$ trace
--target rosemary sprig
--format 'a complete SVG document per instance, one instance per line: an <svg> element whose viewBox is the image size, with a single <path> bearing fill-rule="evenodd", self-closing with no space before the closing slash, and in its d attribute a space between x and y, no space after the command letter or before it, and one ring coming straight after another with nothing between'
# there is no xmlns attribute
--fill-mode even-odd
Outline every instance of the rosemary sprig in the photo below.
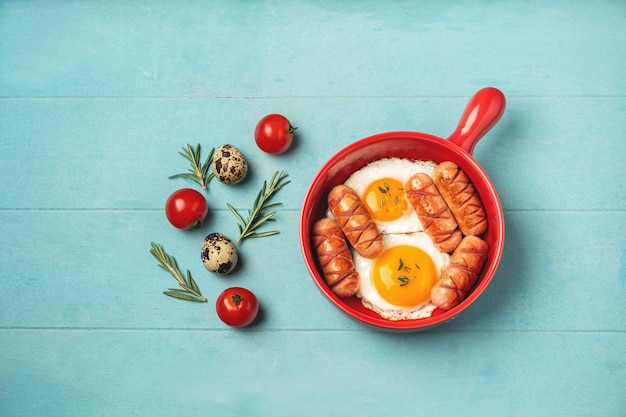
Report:
<svg viewBox="0 0 626 417"><path fill-rule="evenodd" d="M150 252L158 261L160 267L168 272L178 281L179 285L182 289L174 288L168 288L168 290L163 292L164 294L175 298L197 302L207 302L207 300L201 293L196 283L193 279L189 270L187 270L186 277L182 274L178 267L177 263L174 257L167 254L163 248L162 245L151 242L151 247Z"/></svg>
<svg viewBox="0 0 626 417"><path fill-rule="evenodd" d="M401 271L411 275L412 278L417 279L416 274L412 273L412 268L408 266L405 265L403 260L399 257L399 265L397 269L397 271ZM405 275L403 275L396 278L401 282L400 287L402 287L408 285L411 279ZM421 269L417 263L413 263L417 269Z"/></svg>
<svg viewBox="0 0 626 417"><path fill-rule="evenodd" d="M206 190L210 181L214 178L213 172L208 172L211 165L215 149L212 147L205 161L201 164L201 153L200 144L196 145L195 150L189 143L178 153L181 155L191 163L191 167L187 172L173 175L169 177L169 179L178 178L185 178L193 181L199 184L202 188Z"/></svg>
<svg viewBox="0 0 626 417"><path fill-rule="evenodd" d="M410 280L408 277L405 276L401 276L397 278L401 283L400 286L401 287L408 285L408 284Z"/></svg>
<svg viewBox="0 0 626 417"><path fill-rule="evenodd" d="M265 214L265 210L281 205L281 203L277 203L267 204L272 196L291 181L284 181L288 175L283 173L283 171L276 171L273 175L268 185L265 180L254 202L252 210L248 210L248 217L245 221L243 217L232 205L227 203L228 208L235 215L239 222L238 226L240 234L237 244L240 244L245 238L259 238L274 235L280 233L276 230L272 231L256 232L257 228L267 221L275 221L274 216L278 213L275 211Z"/></svg>

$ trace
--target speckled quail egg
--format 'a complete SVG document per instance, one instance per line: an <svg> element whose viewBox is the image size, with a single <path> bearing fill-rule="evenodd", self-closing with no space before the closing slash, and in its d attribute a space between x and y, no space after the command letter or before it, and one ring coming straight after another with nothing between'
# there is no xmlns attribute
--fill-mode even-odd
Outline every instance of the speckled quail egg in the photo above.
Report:
<svg viewBox="0 0 626 417"><path fill-rule="evenodd" d="M238 261L238 256L236 248L232 241L226 235L219 233L211 233L204 239L201 250L201 259L206 269L214 273L222 275L229 273L234 269Z"/></svg>
<svg viewBox="0 0 626 417"><path fill-rule="evenodd" d="M243 180L247 173L248 169L248 164L243 154L235 146L228 144L223 144L217 148L214 154L212 165L212 169L215 176L219 181L225 184L236 184Z"/></svg>

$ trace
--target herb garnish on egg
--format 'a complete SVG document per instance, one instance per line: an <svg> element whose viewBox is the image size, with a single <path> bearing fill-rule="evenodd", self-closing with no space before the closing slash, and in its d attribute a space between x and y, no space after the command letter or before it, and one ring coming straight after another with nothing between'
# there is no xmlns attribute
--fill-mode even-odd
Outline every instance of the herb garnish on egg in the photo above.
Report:
<svg viewBox="0 0 626 417"><path fill-rule="evenodd" d="M398 271L402 271L406 273L410 273L412 270L412 268L405 265L402 259L403 258L399 258L399 262ZM404 275L397 277L397 279L403 284L400 284L400 288L401 287L408 285L410 281L410 278ZM413 263L417 269L421 269L417 263ZM415 279L417 275L413 274L412 273L412 278Z"/></svg>

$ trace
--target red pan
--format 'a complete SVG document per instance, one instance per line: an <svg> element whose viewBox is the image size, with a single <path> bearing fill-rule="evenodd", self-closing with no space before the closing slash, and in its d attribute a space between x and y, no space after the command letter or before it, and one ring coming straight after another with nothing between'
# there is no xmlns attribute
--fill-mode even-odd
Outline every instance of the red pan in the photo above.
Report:
<svg viewBox="0 0 626 417"><path fill-rule="evenodd" d="M498 267L504 247L505 227L503 209L495 188L484 170L472 155L475 145L497 122L503 114L506 102L503 93L496 88L488 87L478 91L469 101L454 132L446 139L420 132L402 131L381 133L361 139L345 147L329 159L314 178L304 199L300 221L300 242L305 263L318 289L335 307L355 320L383 331L398 332L415 332L429 329L453 319L474 303L490 283ZM311 234L313 224L327 213L327 194L334 186L344 182L352 173L373 161L387 157L410 158L420 160L431 160L436 162L453 161L463 169L472 182L482 201L488 220L488 229L483 238L490 246L488 259L472 290L460 304L448 311L436 309L431 317L422 319L393 321L385 319L362 306L357 297L341 298L335 295L326 284L312 244Z"/></svg>

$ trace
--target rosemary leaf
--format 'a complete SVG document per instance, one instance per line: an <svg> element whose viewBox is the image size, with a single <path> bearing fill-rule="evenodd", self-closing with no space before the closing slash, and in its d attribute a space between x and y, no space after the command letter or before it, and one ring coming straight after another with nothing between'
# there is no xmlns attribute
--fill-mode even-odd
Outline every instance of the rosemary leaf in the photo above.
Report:
<svg viewBox="0 0 626 417"><path fill-rule="evenodd" d="M187 280L191 289L196 293L200 293L200 290L195 281L192 277L189 271L187 271Z"/></svg>
<svg viewBox="0 0 626 417"><path fill-rule="evenodd" d="M186 291L180 288L168 288L168 291L171 291L179 293L183 293Z"/></svg>
<svg viewBox="0 0 626 417"><path fill-rule="evenodd" d="M274 211L260 218L254 223L253 223L249 229L254 230L264 223L264 222L269 221L276 220L272 218L279 212L275 211Z"/></svg>
<svg viewBox="0 0 626 417"><path fill-rule="evenodd" d="M246 237L253 238L258 238L270 236L275 235L279 233L278 231L267 231L263 232L253 232Z"/></svg>
<svg viewBox="0 0 626 417"><path fill-rule="evenodd" d="M192 181L196 181L197 179L196 175L195 174L187 173L182 173L180 174L175 175L168 177L170 178L174 178L178 177L187 179Z"/></svg>
<svg viewBox="0 0 626 417"><path fill-rule="evenodd" d="M200 299L197 297L176 291L164 291L163 294L167 295L174 298L197 302L206 302L206 299Z"/></svg>
<svg viewBox="0 0 626 417"><path fill-rule="evenodd" d="M282 203L278 202L276 203L274 203L265 205L264 210L282 205Z"/></svg>
<svg viewBox="0 0 626 417"><path fill-rule="evenodd" d="M243 218L233 206L228 203L226 203L227 206L230 210L237 218L240 223L244 223L245 225L245 221Z"/></svg>
<svg viewBox="0 0 626 417"><path fill-rule="evenodd" d="M265 193L266 187L266 182L264 182L262 188L257 195L254 201L253 206L254 207L258 206L261 199Z"/></svg>

